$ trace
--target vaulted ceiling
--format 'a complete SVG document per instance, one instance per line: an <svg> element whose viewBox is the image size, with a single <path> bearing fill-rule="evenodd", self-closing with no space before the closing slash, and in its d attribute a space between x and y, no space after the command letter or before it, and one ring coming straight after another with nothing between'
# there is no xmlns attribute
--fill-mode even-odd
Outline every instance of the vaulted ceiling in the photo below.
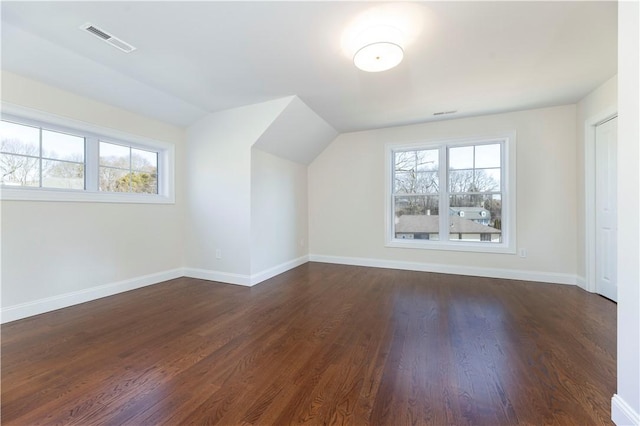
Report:
<svg viewBox="0 0 640 426"><path fill-rule="evenodd" d="M392 126L426 121L574 103L617 72L617 2L414 2L410 3L350 2L245 2L122 1L112 2L2 2L2 68L111 104L181 126L187 126L208 113L294 95L340 132ZM379 73L366 73L353 67L351 38L368 23L377 24L386 20L403 30L405 58L397 68ZM138 48L128 55L78 28L88 21ZM433 115L443 111L458 111L450 115Z"/></svg>

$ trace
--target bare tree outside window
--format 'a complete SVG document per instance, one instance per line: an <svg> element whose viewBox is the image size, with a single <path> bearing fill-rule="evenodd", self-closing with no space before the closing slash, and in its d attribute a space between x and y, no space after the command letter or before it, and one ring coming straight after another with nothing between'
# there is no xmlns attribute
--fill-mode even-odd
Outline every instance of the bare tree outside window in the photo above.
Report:
<svg viewBox="0 0 640 426"><path fill-rule="evenodd" d="M0 148L0 171L2 174L2 185L32 186L39 186L39 151L38 147L30 145L24 146L19 139L6 139L3 135Z"/></svg>
<svg viewBox="0 0 640 426"><path fill-rule="evenodd" d="M81 137L5 121L0 121L0 130L2 134L0 148L0 172L2 176L2 184L9 186L24 186L50 188L77 189L84 189L84 158L85 140Z"/></svg>
<svg viewBox="0 0 640 426"><path fill-rule="evenodd" d="M449 148L448 153L449 206L453 209L453 213L459 215L468 212L466 220L471 220L488 227L487 233L478 232L479 241L501 241L502 213L501 178L502 174L501 163L501 144L483 144ZM459 232L457 236L452 234L450 239L465 239ZM466 236L474 241L476 237ZM485 216L478 217L479 213Z"/></svg>
<svg viewBox="0 0 640 426"><path fill-rule="evenodd" d="M442 205L447 206L448 240L467 241L502 242L502 150L500 142L487 144L452 146L443 145L433 148L393 151L393 191L394 237L398 239L440 239L440 217ZM447 163L443 174L438 159L446 153ZM445 177L446 183L441 181Z"/></svg>
<svg viewBox="0 0 640 426"><path fill-rule="evenodd" d="M157 174L158 170L158 156L156 152L148 151L100 141L100 154L99 185L100 191L115 192L123 192L157 194L158 190Z"/></svg>
<svg viewBox="0 0 640 426"><path fill-rule="evenodd" d="M407 214L413 215L418 214L430 214L437 215L439 207L438 196L439 189L438 150L415 150L413 151L397 151L394 156L394 178L395 210L395 214L399 216Z"/></svg>
<svg viewBox="0 0 640 426"><path fill-rule="evenodd" d="M14 115L6 112L0 120L0 183L3 199L11 200L76 201L103 201L129 203L158 203L173 202L174 150L170 144L115 132L85 123L78 128L78 124L59 117L51 117L44 122L38 117Z"/></svg>

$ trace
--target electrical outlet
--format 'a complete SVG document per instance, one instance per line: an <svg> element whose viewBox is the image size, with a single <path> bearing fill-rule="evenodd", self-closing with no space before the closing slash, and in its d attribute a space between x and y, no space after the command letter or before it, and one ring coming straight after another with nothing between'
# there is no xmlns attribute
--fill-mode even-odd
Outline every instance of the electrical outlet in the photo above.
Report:
<svg viewBox="0 0 640 426"><path fill-rule="evenodd" d="M302 249L304 246L304 239L300 239L299 241L299 245Z"/></svg>
<svg viewBox="0 0 640 426"><path fill-rule="evenodd" d="M527 252L525 248L520 248L519 251L519 257L524 258L528 257L527 256Z"/></svg>
<svg viewBox="0 0 640 426"><path fill-rule="evenodd" d="M216 249L215 251L215 255L216 259L222 259L222 253L221 249Z"/></svg>

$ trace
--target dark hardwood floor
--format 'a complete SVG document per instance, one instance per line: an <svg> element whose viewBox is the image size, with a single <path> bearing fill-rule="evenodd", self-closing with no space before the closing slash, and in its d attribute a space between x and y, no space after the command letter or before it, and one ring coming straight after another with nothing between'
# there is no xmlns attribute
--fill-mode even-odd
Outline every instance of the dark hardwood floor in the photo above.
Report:
<svg viewBox="0 0 640 426"><path fill-rule="evenodd" d="M571 286L312 263L307 264L251 288L183 278L2 325L2 425L70 424L83 425L284 424L422 425L601 425L610 424L610 401L616 386L616 308L613 302Z"/></svg>

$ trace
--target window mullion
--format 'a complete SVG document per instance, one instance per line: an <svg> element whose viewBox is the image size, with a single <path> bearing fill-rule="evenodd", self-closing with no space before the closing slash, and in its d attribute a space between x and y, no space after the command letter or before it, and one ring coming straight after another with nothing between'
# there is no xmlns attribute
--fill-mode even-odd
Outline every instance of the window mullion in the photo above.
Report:
<svg viewBox="0 0 640 426"><path fill-rule="evenodd" d="M510 179L507 173L510 166L507 152L508 148L506 141L502 140L500 144L501 159L500 164L500 175L501 179L500 184L501 210L501 225L502 237L504 242L509 242L511 237L509 233L510 228L509 223L512 219L509 200L510 195L508 189Z"/></svg>
<svg viewBox="0 0 640 426"><path fill-rule="evenodd" d="M98 192L99 188L99 159L98 138L94 137L85 137L85 180L86 190L90 192Z"/></svg>
<svg viewBox="0 0 640 426"><path fill-rule="evenodd" d="M165 192L164 179L161 179L161 176L164 176L164 160L163 162L164 156L159 151L156 156L157 161L156 180L156 189L158 194L161 194Z"/></svg>
<svg viewBox="0 0 640 426"><path fill-rule="evenodd" d="M42 139L43 133L42 128L39 128L39 157L38 161L39 165L38 169L39 175L39 187L42 188L43 186L43 171L42 167L43 147Z"/></svg>
<svg viewBox="0 0 640 426"><path fill-rule="evenodd" d="M449 237L449 198L448 177L447 146L442 145L439 150L439 179L440 183L439 206L439 235L440 241L448 241Z"/></svg>

